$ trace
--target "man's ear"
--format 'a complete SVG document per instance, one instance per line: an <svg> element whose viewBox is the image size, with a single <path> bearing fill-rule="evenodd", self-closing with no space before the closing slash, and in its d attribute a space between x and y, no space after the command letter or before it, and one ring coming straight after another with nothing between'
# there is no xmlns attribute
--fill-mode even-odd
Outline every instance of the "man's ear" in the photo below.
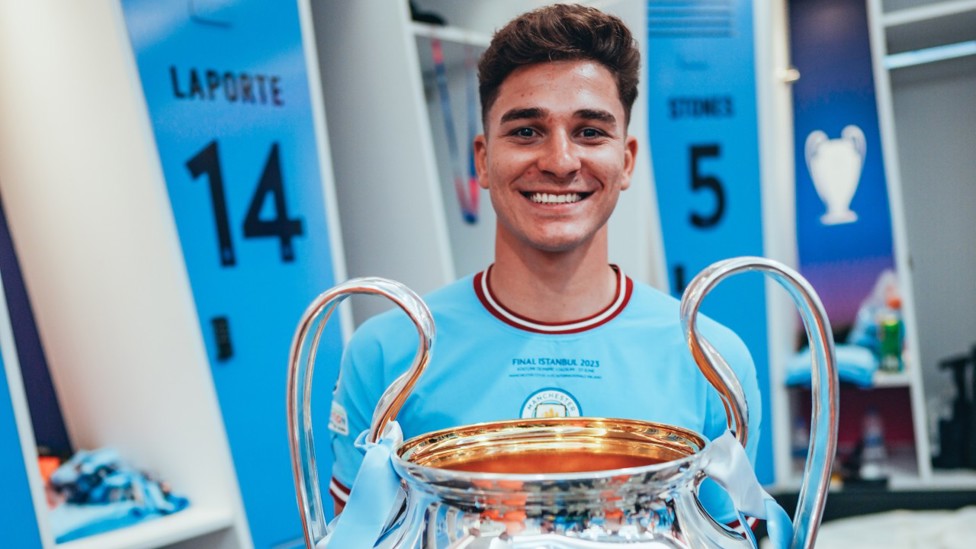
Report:
<svg viewBox="0 0 976 549"><path fill-rule="evenodd" d="M630 187L631 178L635 165L638 148L638 142L635 136L628 135L625 142L624 159L624 175L621 180L621 190L624 190Z"/></svg>
<svg viewBox="0 0 976 549"><path fill-rule="evenodd" d="M477 175L478 183L481 188L488 189L489 186L487 176L487 139L484 134L478 134L473 141L473 151L475 168Z"/></svg>

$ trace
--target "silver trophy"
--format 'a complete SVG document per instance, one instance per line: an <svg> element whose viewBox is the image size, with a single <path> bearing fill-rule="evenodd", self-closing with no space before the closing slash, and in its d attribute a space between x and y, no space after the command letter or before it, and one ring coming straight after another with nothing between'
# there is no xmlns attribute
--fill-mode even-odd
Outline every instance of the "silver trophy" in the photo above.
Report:
<svg viewBox="0 0 976 549"><path fill-rule="evenodd" d="M838 388L833 339L821 302L807 282L787 267L768 259L743 257L719 262L702 271L686 289L681 304L681 320L690 353L706 378L718 390L725 405L730 432L713 442L688 429L657 423L618 418L583 417L522 419L456 427L390 443L385 463L392 465L394 504L387 509L372 500L368 521L380 526L368 539L354 538L362 547L407 548L499 549L628 547L633 548L756 548L751 532L719 524L704 510L698 498L699 485L708 477L723 481L713 472L724 468L727 456L738 456L756 482L742 447L747 439L748 411L742 389L731 368L697 329L696 320L703 297L723 278L740 272L759 271L771 276L788 291L801 312L813 356L811 440L798 505L792 524L782 509L787 532L781 542L794 548L812 548L820 524L836 447ZM320 295L307 310L296 331L290 357L287 405L292 462L307 547L348 549L349 542L335 542L335 523L347 518L350 506L331 526L326 523L313 447L311 393L315 351L325 323L343 299L355 294L383 295L395 302L412 320L418 332L418 349L411 367L389 386L377 405L366 440L378 445L399 430L395 418L429 360L434 336L434 320L421 298L397 282L368 277L341 284ZM351 489L355 498L363 471Z"/></svg>

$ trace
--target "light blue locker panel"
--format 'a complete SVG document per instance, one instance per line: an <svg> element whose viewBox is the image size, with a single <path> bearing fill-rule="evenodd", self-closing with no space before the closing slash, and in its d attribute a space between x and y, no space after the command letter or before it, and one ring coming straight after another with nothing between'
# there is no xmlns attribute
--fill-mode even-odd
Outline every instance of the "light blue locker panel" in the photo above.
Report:
<svg viewBox="0 0 976 549"><path fill-rule="evenodd" d="M28 549L39 548L43 546L29 479L27 466L39 466L26 463L17 422L13 391L17 391L24 403L21 413L28 414L27 395L23 395L23 383L19 360L15 360L17 351L10 311L12 306L8 306L9 289L4 283L16 278L17 283L10 286L22 288L19 270L4 211L0 204L0 308L0 474L3 480L3 494L0 506L0 546ZM47 419L57 414L58 426L63 434L63 426L60 422L59 411L48 414ZM7 375L8 366L13 373L11 378ZM21 322L33 319L20 318Z"/></svg>
<svg viewBox="0 0 976 549"><path fill-rule="evenodd" d="M335 281L298 3L266 0L171 2L124 0L122 6L151 120L219 401L251 533L256 547L273 547L302 537L287 444L285 404L288 349L299 318L312 299ZM322 369L337 366L341 343L337 321L332 323L322 341L315 393L319 428L325 429L335 372ZM328 437L319 435L318 462L331 463Z"/></svg>
<svg viewBox="0 0 976 549"><path fill-rule="evenodd" d="M42 544L23 453L10 394L10 385L5 373L0 379L0 471L3 471L4 487L3 503L0 507L0 535L4 546L26 549L41 548ZM5 372L3 354L11 350L4 348L0 354L0 371ZM5 307L0 314L7 314Z"/></svg>
<svg viewBox="0 0 976 549"><path fill-rule="evenodd" d="M648 92L650 141L667 270L673 295L679 296L691 278L714 261L735 256L764 255L752 3L747 0L732 0L720 10L709 0L648 0ZM736 277L721 284L705 301L701 311L736 331L752 353L757 369L764 413L756 466L761 483L774 481L765 289L764 278L758 274Z"/></svg>

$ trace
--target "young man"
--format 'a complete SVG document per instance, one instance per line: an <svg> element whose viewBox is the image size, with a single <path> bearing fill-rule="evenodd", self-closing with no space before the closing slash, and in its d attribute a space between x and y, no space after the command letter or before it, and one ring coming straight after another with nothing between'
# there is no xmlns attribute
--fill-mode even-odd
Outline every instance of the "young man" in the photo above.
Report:
<svg viewBox="0 0 976 549"><path fill-rule="evenodd" d="M484 132L474 140L476 164L480 185L488 191L497 216L495 260L488 268L424 297L434 316L437 336L431 361L397 417L406 438L443 428L504 419L552 416L592 416L640 419L686 427L713 439L724 432L727 418L720 398L693 362L680 328L677 300L631 279L608 262L607 221L622 191L628 188L639 145L626 129L637 92L639 53L628 29L616 18L579 5L554 5L522 15L497 33L478 65ZM331 492L341 510L362 457L353 440L368 427L379 396L409 366L417 347L416 330L400 311L371 318L354 335L344 356L330 421L336 458ZM735 334L704 318L699 327L739 374L750 408L748 455L754 460L761 414L755 371L749 353ZM723 511L717 518L729 522L736 517Z"/></svg>

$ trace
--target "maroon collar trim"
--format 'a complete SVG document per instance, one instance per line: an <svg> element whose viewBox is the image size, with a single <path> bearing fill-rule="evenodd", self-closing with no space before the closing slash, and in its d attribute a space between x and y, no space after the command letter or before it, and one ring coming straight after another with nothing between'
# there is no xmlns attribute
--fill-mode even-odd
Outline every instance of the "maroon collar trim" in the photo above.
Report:
<svg viewBox="0 0 976 549"><path fill-rule="evenodd" d="M601 326L614 318L623 311L630 299L633 292L633 281L625 275L619 267L611 265L617 275L617 285L614 297L610 305L594 315L577 320L561 323L540 322L518 314L507 308L498 301L491 292L489 283L491 267L475 275L473 282L475 292L484 307L494 316L509 325L529 332L549 334L571 334L583 332Z"/></svg>

